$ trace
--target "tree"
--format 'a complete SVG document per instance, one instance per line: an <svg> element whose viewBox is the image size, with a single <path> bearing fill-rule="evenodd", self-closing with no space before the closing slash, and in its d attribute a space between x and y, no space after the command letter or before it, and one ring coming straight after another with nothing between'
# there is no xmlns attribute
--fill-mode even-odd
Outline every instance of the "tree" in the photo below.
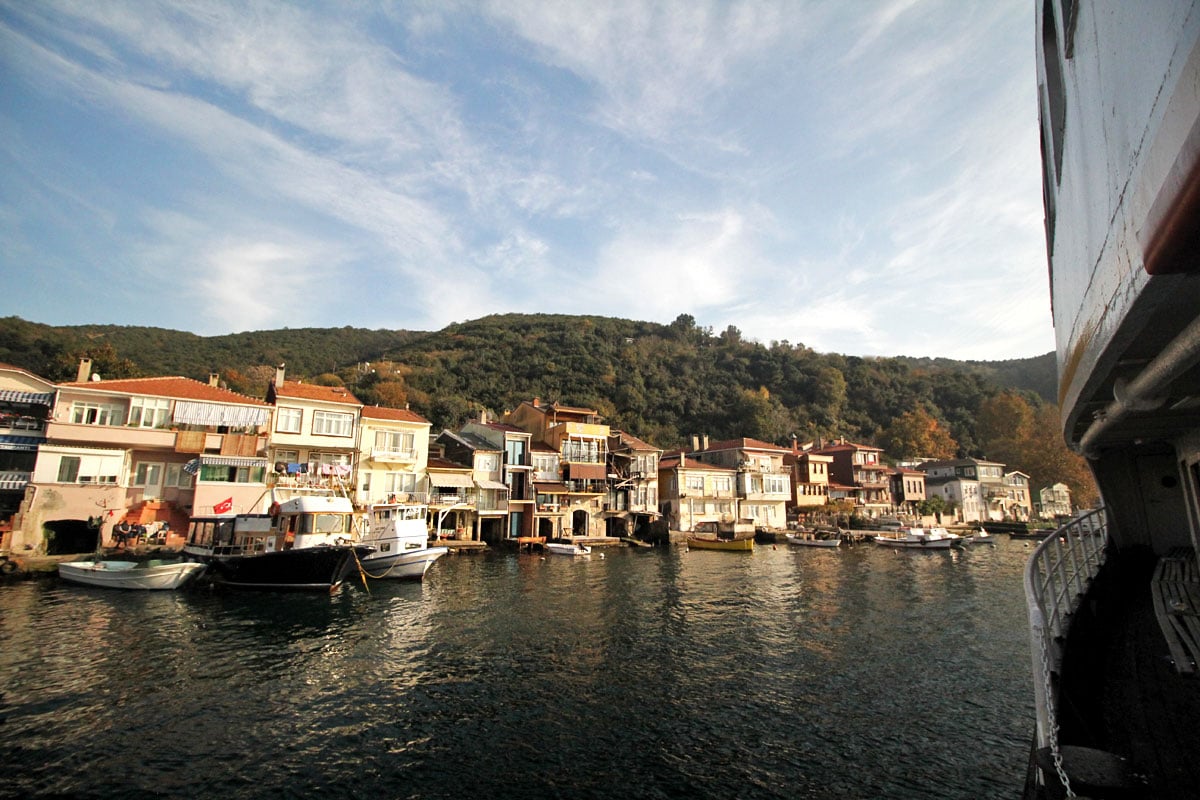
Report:
<svg viewBox="0 0 1200 800"><path fill-rule="evenodd" d="M976 417L976 437L987 459L1004 463L1020 463L1023 459L1023 453L1030 445L1034 436L1034 425L1035 409L1017 392L1005 391L981 401Z"/></svg>
<svg viewBox="0 0 1200 800"><path fill-rule="evenodd" d="M1036 492L1059 481L1071 488L1073 504L1080 507L1092 507L1099 504L1099 491L1085 459L1067 448L1062 434L1059 410L1056 406L1044 405L1035 411L1031 424L1031 432L1022 455L1023 470L1030 475L1031 491Z"/></svg>
<svg viewBox="0 0 1200 800"><path fill-rule="evenodd" d="M120 357L111 343L106 342L98 345L94 345L60 355L54 360L52 380L75 381L81 360L86 358L91 360L91 371L93 375L98 375L105 379L120 379L140 377L141 373L136 364L129 359Z"/></svg>
<svg viewBox="0 0 1200 800"><path fill-rule="evenodd" d="M881 436L881 445L888 454L897 459L909 459L921 457L933 459L949 459L956 455L958 446L947 430L941 427L937 419L922 408L906 412L895 418Z"/></svg>

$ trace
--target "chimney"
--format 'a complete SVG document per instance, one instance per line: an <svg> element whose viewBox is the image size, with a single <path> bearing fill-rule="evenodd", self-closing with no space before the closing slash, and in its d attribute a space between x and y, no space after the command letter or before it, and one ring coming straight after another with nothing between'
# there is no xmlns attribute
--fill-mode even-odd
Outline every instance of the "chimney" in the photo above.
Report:
<svg viewBox="0 0 1200 800"><path fill-rule="evenodd" d="M286 364L281 364L276 368L274 381L274 385L277 389L282 387L284 383L285 369Z"/></svg>
<svg viewBox="0 0 1200 800"><path fill-rule="evenodd" d="M535 408L539 408L540 406L540 398L536 397L534 397L531 404Z"/></svg>
<svg viewBox="0 0 1200 800"><path fill-rule="evenodd" d="M692 448L693 452L700 450L699 435L693 434L691 438Z"/></svg>
<svg viewBox="0 0 1200 800"><path fill-rule="evenodd" d="M479 419L480 424L487 424L487 414L486 409L481 409Z"/></svg>
<svg viewBox="0 0 1200 800"><path fill-rule="evenodd" d="M209 374L208 385L215 388L219 386L219 374L214 372Z"/></svg>
<svg viewBox="0 0 1200 800"><path fill-rule="evenodd" d="M702 448L700 449L707 450L709 447L709 436L705 433L701 438L701 442Z"/></svg>
<svg viewBox="0 0 1200 800"><path fill-rule="evenodd" d="M77 377L77 382L87 382L90 377L92 365L92 360L88 358L82 358L80 361Z"/></svg>

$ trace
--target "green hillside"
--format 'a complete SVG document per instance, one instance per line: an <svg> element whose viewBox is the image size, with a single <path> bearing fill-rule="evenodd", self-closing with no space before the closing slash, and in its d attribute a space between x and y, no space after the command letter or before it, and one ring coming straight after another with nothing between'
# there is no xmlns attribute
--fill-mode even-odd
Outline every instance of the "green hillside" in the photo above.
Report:
<svg viewBox="0 0 1200 800"><path fill-rule="evenodd" d="M439 427L454 427L485 409L498 414L531 397L598 409L610 423L667 448L701 432L715 438L746 436L779 442L843 435L871 442L902 413L922 408L946 426L964 454L979 454L974 420L981 401L1002 389L1016 389L1034 403L1054 397L1054 355L1004 362L959 362L946 359L872 358L818 353L798 343L745 341L733 325L717 335L683 314L670 325L602 317L507 314L454 324L436 332L300 328L205 337L164 329L128 326L46 326L11 317L0 319L0 360L56 380L73 380L79 356L91 355L104 376L179 374L204 380L215 371L231 388L261 397L276 365L286 362L288 378L347 383L364 401L396 406L405 401Z"/></svg>

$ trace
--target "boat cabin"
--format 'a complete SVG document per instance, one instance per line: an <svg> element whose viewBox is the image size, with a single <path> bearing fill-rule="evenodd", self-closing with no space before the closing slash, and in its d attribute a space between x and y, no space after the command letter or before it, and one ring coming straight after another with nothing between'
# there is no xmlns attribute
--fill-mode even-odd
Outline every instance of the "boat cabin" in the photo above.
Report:
<svg viewBox="0 0 1200 800"><path fill-rule="evenodd" d="M269 514L246 514L212 517L196 517L191 520L185 550L204 551L217 556L236 556L351 543L355 534L353 506L347 498L336 496L304 496L272 504Z"/></svg>

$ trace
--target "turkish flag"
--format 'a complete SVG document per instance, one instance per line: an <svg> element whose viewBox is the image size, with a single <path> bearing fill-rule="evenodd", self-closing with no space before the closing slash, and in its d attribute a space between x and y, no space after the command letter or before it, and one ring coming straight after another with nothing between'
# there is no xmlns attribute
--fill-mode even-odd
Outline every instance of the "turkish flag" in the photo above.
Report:
<svg viewBox="0 0 1200 800"><path fill-rule="evenodd" d="M222 514L229 513L232 509L233 505L233 501L232 497L230 497L214 505L213 510L215 514Z"/></svg>

